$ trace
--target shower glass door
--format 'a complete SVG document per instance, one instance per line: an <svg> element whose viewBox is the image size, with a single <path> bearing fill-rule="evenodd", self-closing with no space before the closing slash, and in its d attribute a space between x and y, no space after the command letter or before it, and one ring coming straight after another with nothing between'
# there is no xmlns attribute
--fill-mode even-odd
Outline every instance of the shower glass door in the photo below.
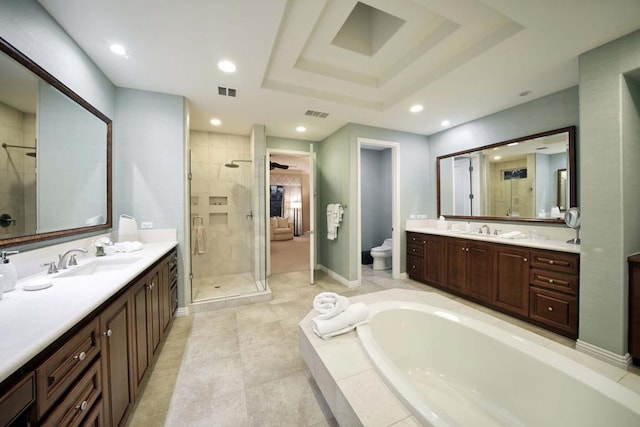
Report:
<svg viewBox="0 0 640 427"><path fill-rule="evenodd" d="M254 170L253 152L250 137L195 131L190 132L191 159L191 179L190 183L192 295L193 302L236 297L261 291L260 273L256 271L254 244L260 239L255 239L257 217L254 213L254 188L259 180Z"/></svg>

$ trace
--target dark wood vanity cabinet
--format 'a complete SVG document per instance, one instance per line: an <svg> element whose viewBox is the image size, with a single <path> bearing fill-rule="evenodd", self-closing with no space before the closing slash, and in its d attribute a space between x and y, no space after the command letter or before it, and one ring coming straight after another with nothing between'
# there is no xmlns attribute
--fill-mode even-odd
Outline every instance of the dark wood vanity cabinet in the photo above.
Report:
<svg viewBox="0 0 640 427"><path fill-rule="evenodd" d="M123 295L104 310L100 317L100 325L102 344L102 366L104 413L95 414L97 417L103 419L107 425L119 425L134 401L133 376L130 360L133 360L133 352L134 336L131 328L132 320L131 298L128 293Z"/></svg>
<svg viewBox="0 0 640 427"><path fill-rule="evenodd" d="M452 238L444 238L445 253L445 268L443 284L447 288L455 292L469 296L470 298L490 303L492 293L491 289L492 277L493 247L489 244L477 241Z"/></svg>
<svg viewBox="0 0 640 427"><path fill-rule="evenodd" d="M512 313L523 316L527 316L529 308L529 250L518 247L505 245L501 245L496 248L495 265L495 290L492 302L495 306Z"/></svg>
<svg viewBox="0 0 640 427"><path fill-rule="evenodd" d="M441 282L443 251L443 239L438 236L407 232L407 272L410 277L423 282L437 284Z"/></svg>
<svg viewBox="0 0 640 427"><path fill-rule="evenodd" d="M531 322L555 332L576 339L578 330L579 254L536 249L492 242L407 232L407 272L412 279L430 284ZM434 238L441 243L440 250L426 251L424 242ZM426 265L431 265L430 279L426 278ZM439 265L442 271L436 271Z"/></svg>
<svg viewBox="0 0 640 427"><path fill-rule="evenodd" d="M628 256L629 280L629 303L628 350L632 357L634 364L640 366L640 253Z"/></svg>
<svg viewBox="0 0 640 427"><path fill-rule="evenodd" d="M157 355L163 337L167 332L172 318L174 301L172 295L177 291L177 252L173 250L143 274L116 294L37 356L19 371L26 373L17 380L13 376L0 385L0 426L15 425L59 426L64 425L103 426L123 426L141 390L140 385Z"/></svg>

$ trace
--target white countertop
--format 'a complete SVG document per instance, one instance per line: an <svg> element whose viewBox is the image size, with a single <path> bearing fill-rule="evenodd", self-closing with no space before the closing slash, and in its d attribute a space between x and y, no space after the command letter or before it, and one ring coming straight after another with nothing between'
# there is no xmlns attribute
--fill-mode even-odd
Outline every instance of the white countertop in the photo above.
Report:
<svg viewBox="0 0 640 427"><path fill-rule="evenodd" d="M580 245L571 244L561 241L546 239L533 239L529 238L519 239L512 239L491 235L482 234L475 232L448 230L443 230L435 228L423 227L407 227L405 231L427 234L439 235L443 236L461 238L471 240L477 240L517 246L573 253L580 253Z"/></svg>
<svg viewBox="0 0 640 427"><path fill-rule="evenodd" d="M154 243L146 243L143 250L125 254L120 253L105 256L99 259L132 258L141 259L117 271L101 273L90 276L66 277L57 278L57 274L51 275L53 286L46 289L35 291L26 291L22 289L22 283L47 276L45 272L18 281L15 291L4 293L0 303L0 371L0 381L2 381L34 357L121 289L137 276L165 255L179 243L176 241ZM96 259L95 255L78 259L79 267Z"/></svg>

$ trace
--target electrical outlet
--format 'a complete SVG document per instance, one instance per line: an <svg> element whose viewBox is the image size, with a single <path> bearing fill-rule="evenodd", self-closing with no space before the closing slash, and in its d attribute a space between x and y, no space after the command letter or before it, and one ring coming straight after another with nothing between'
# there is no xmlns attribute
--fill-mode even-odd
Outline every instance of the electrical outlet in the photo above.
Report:
<svg viewBox="0 0 640 427"><path fill-rule="evenodd" d="M153 227L153 222L148 221L144 221L142 222L141 223L141 229L152 229Z"/></svg>

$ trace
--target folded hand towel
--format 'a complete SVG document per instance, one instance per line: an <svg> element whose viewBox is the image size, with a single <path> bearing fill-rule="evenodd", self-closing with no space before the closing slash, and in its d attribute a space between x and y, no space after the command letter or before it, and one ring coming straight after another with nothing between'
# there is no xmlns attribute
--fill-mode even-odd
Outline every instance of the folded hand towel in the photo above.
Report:
<svg viewBox="0 0 640 427"><path fill-rule="evenodd" d="M315 296L313 303L313 307L320 315L315 318L323 320L332 318L346 310L350 306L350 301L345 297L332 292L323 292Z"/></svg>
<svg viewBox="0 0 640 427"><path fill-rule="evenodd" d="M364 323L368 320L369 314L369 310L367 305L363 303L353 303L345 311L329 319L318 319L318 317L312 319L311 323L312 329L316 335L324 339L348 332L352 330L359 325Z"/></svg>
<svg viewBox="0 0 640 427"><path fill-rule="evenodd" d="M143 244L138 241L126 241L124 242L119 242L109 246L104 246L104 252L108 254L113 253L121 252L126 253L138 251L143 249Z"/></svg>
<svg viewBox="0 0 640 427"><path fill-rule="evenodd" d="M518 231L511 231L513 232L503 233L498 236L500 237L510 239L522 239L527 237L526 235Z"/></svg>

